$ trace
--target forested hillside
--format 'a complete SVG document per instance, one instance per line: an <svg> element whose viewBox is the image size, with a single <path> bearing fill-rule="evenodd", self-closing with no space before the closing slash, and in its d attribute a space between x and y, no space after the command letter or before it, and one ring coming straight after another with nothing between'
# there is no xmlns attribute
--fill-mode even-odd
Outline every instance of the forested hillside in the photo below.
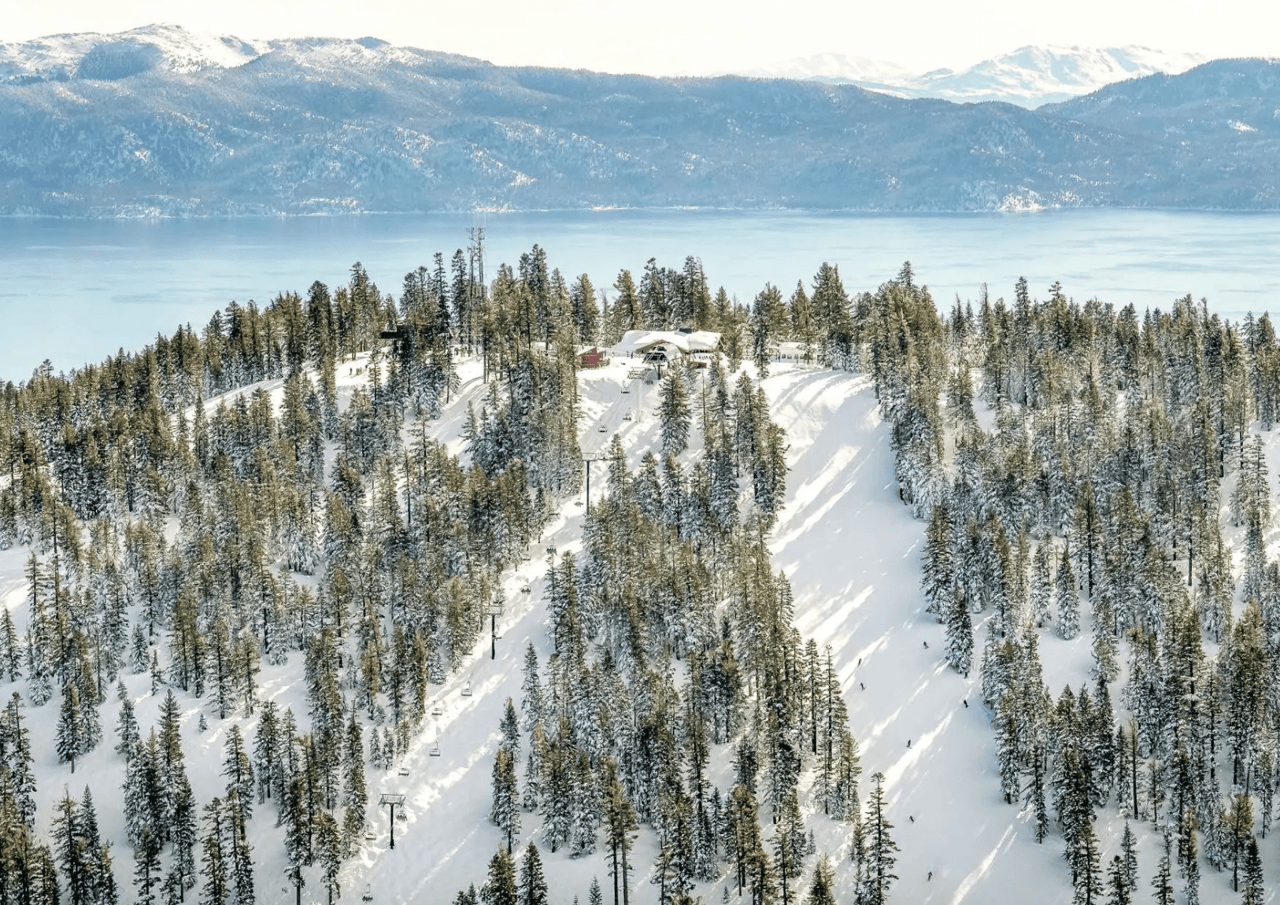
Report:
<svg viewBox="0 0 1280 905"><path fill-rule="evenodd" d="M446 895L466 903L734 900L880 903L980 896L985 901L1133 901L1268 901L1276 860L1270 829L1280 737L1280 567L1271 556L1271 430L1280 410L1280 345L1267 315L1230 325L1186 297L1162 313L1071 301L1056 284L1040 302L1021 281L1009 302L983 297L942 314L909 266L874 291L848 293L832 264L788 294L766 285L748 307L712 290L698 260L618 274L603 309L589 275L565 279L537 246L483 286L462 251L406 274L397 296L382 292L358 263L344 285L283 294L264 307L230 305L197 331L184 326L138 352L0 391L0 683L0 899L19 902L287 901L300 889L315 900ZM721 332L721 353L706 370L677 364L634 378L625 348L599 373L578 369L583 345L614 346L626 330L684 326Z"/></svg>
<svg viewBox="0 0 1280 905"><path fill-rule="evenodd" d="M1172 77L1157 75L1105 89L1099 96L1032 111L1001 103L968 104L888 96L851 85L737 77L664 79L573 70L496 66L481 60L391 44L377 38L276 40L255 46L231 37L198 39L159 25L119 35L76 35L0 47L0 215L165 217L494 210L579 210L599 207L918 211L984 211L1055 207L1138 207L1276 210L1277 149L1271 115L1277 104L1273 61L1227 60Z"/></svg>

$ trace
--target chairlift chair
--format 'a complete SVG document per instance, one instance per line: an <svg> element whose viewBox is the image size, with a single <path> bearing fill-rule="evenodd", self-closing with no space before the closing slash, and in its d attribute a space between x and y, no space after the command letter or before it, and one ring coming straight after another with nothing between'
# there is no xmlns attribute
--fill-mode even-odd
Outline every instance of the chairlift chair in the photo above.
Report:
<svg viewBox="0 0 1280 905"><path fill-rule="evenodd" d="M472 696L471 680L468 679L464 684L463 691L462 689L461 695L465 697Z"/></svg>
<svg viewBox="0 0 1280 905"><path fill-rule="evenodd" d="M437 757L440 756L440 749L438 741L434 743L429 751L429 756Z"/></svg>
<svg viewBox="0 0 1280 905"><path fill-rule="evenodd" d="M401 767L398 772L400 776L408 776L410 772L407 767Z"/></svg>
<svg viewBox="0 0 1280 905"><path fill-rule="evenodd" d="M546 548L547 555L555 555L557 551L556 547L553 543Z"/></svg>
<svg viewBox="0 0 1280 905"><path fill-rule="evenodd" d="M431 714L434 718L438 718L442 715L443 711L441 705L437 702L432 706Z"/></svg>

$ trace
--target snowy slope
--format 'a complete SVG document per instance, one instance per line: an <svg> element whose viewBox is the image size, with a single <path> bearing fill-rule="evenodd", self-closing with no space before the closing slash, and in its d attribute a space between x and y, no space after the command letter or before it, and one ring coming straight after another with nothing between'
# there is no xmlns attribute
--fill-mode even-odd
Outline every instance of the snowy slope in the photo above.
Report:
<svg viewBox="0 0 1280 905"><path fill-rule="evenodd" d="M831 83L848 83L902 97L943 99L958 102L998 101L1031 108L1088 94L1110 84L1159 72L1171 75L1181 73L1205 61L1206 57L1191 53L1172 53L1134 45L1110 48L1048 45L1022 47L1012 52L978 62L961 70L942 68L914 74L890 62L834 53L806 56L744 71L744 75L812 80Z"/></svg>
<svg viewBox="0 0 1280 905"><path fill-rule="evenodd" d="M863 776L884 771L890 818L901 853L892 901L902 903L1065 903L1072 897L1057 833L1037 846L1026 815L1000 800L992 730L976 693L977 674L962 678L942 662L942 628L924 612L919 587L919 553L925 529L897 500L888 436L868 377L777 363L764 384L776 421L787 430L789 475L786 505L771 541L775 567L785 571L794 589L798 630L832 649L862 754ZM390 853L386 809L369 808L375 839L343 870L343 901L355 901L366 889L375 902L446 902L459 889L482 880L499 833L487 823L491 771L503 701L519 698L521 657L531 643L544 661L549 649L541 597L547 543L562 551L579 549L584 498L566 500L559 516L504 585L507 610L500 619L496 659L490 659L488 637L483 638L464 667L434 692L440 710L394 769L367 772L372 803L383 792L404 793L407 821L396 824L397 848ZM47 833L53 803L65 786L76 797L87 782L92 787L104 836L115 841L115 872L125 901L132 900L131 864L118 805L124 764L114 752L115 699L101 707L105 741L71 773L53 755L54 702L25 713L37 757L39 828ZM656 393L626 379L628 361L619 355L610 367L581 375L582 445L587 452L617 432L633 464L657 442ZM232 721L213 721L203 736L195 730L200 703L180 694L186 718L182 732L197 801L221 793L221 746ZM259 903L292 903L294 890L284 884L284 846L265 805L252 825ZM608 886L602 857L576 860L543 851L553 903L584 901L592 875ZM1087 680L1089 633L1070 643L1046 633L1040 640L1046 680L1053 691ZM814 814L806 793L802 805L819 847L835 856L841 901L851 901L847 828ZM477 362L464 362L462 389L436 424L436 435L457 452L465 408L484 394ZM262 666L262 696L306 711L299 653L284 667ZM0 551L0 604L13 610L20 632L26 624L22 569L28 550ZM651 833L644 832L632 859L638 870L631 901L646 904L657 897L647 875L655 851ZM149 697L147 676L125 675L144 732L157 721L160 697ZM1207 870L1200 895L1207 905L1237 902L1226 875ZM1099 812L1098 833L1107 857L1116 850L1120 826L1110 806ZM345 399L367 376L361 359L339 367L339 393ZM1145 899L1156 856L1154 841L1143 836L1138 899ZM306 901L323 901L318 865L307 872ZM1273 835L1262 842L1264 862L1273 866L1280 855L1280 841ZM1266 438L1270 470L1280 472L1280 446L1274 433ZM525 814L522 841L541 839L533 815ZM699 889L706 902L720 901L724 880ZM718 750L712 766L723 784L725 753ZM256 720L236 717L249 738ZM0 681L0 700L7 700L14 686ZM279 401L279 382L263 386Z"/></svg>
<svg viewBox="0 0 1280 905"><path fill-rule="evenodd" d="M76 77L100 79L121 78L154 68L179 73L188 73L210 68L223 69L240 66L259 56L265 49L265 43L245 41L239 38L189 31L177 25L157 24L112 34L84 33L56 35L21 43L0 43L0 82L63 81Z"/></svg>

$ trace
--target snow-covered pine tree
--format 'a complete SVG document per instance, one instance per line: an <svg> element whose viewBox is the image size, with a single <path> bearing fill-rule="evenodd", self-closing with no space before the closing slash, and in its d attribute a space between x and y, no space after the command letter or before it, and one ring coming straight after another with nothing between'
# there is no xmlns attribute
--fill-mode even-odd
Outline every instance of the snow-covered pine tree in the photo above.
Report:
<svg viewBox="0 0 1280 905"><path fill-rule="evenodd" d="M688 447L692 413L684 380L678 368L670 367L664 377L660 390L659 412L661 441L660 445L663 455L679 455Z"/></svg>
<svg viewBox="0 0 1280 905"><path fill-rule="evenodd" d="M946 641L944 653L948 661L957 672L967 675L972 667L973 649L972 618L969 605L963 593L957 590L953 594L945 612L946 632Z"/></svg>
<svg viewBox="0 0 1280 905"><path fill-rule="evenodd" d="M508 852L512 852L514 837L520 830L520 803L514 764L510 750L504 745L500 745L496 751L493 772L493 800L489 819L499 830L505 840Z"/></svg>
<svg viewBox="0 0 1280 905"><path fill-rule="evenodd" d="M1174 905L1174 895L1171 858L1172 841L1170 834L1167 829L1163 835L1163 850L1157 866L1157 870L1152 879L1153 895L1158 905Z"/></svg>
<svg viewBox="0 0 1280 905"><path fill-rule="evenodd" d="M1064 549L1057 573L1056 586L1056 605L1058 616L1058 628L1060 636L1067 640L1074 639L1079 631L1079 596L1068 552Z"/></svg>
<svg viewBox="0 0 1280 905"><path fill-rule="evenodd" d="M480 891L480 900L486 905L519 905L514 864L511 857L500 845L489 863L488 876Z"/></svg>
<svg viewBox="0 0 1280 905"><path fill-rule="evenodd" d="M893 881L899 878L892 872L896 864L899 848L891 834L893 827L887 816L883 788L885 776L878 772L871 777L874 785L868 800L865 823L867 839L866 866L863 897L867 905L884 905Z"/></svg>
<svg viewBox="0 0 1280 905"><path fill-rule="evenodd" d="M954 568L952 550L953 527L951 523L949 504L944 496L933 508L926 536L926 542L922 555L922 587L927 604L926 610L941 621L947 621L947 615L955 596Z"/></svg>

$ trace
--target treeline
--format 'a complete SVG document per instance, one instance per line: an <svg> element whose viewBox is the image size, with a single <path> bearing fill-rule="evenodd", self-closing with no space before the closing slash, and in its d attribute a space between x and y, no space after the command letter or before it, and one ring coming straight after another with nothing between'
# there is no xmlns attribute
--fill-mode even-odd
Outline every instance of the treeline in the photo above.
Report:
<svg viewBox="0 0 1280 905"><path fill-rule="evenodd" d="M945 320L924 304L899 339L865 348L893 431L901 494L917 513L929 517L921 585L930 609L945 626L947 658L960 673L980 661L983 693L997 736L1000 793L1008 803L1031 808L1038 841L1060 830L1077 901L1127 901L1137 885L1134 836L1127 830L1109 869L1093 828L1094 814L1109 806L1131 821L1149 821L1165 852L1152 883L1157 901L1171 902L1177 872L1187 901L1198 901L1201 861L1231 872L1232 888L1260 903L1265 883L1257 843L1272 821L1280 734L1280 566L1265 552L1272 521L1263 435L1276 420L1278 342L1267 314L1232 325L1186 296L1167 313L1068 300L1056 283L1041 302L1019 281L1012 304L982 296L977 308L957 302ZM1047 631L1075 639L1083 625L1092 637L1093 669L1083 684L1052 696L1043 679L1039 649ZM1243 543L1243 569L1234 573L1228 527L1237 527ZM986 638L973 641L974 614L986 614ZM994 412L985 430L974 411L980 400Z"/></svg>
<svg viewBox="0 0 1280 905"><path fill-rule="evenodd" d="M116 900L108 849L98 840L91 806L64 796L65 845L48 847L36 831L35 780L21 711L58 702L56 756L70 771L102 745L102 713L114 688L119 700L116 753L126 767L125 799L138 900L178 901L202 877L209 901L252 902L251 799L275 801L296 878L317 862L334 893L341 863L361 844L364 803L359 764L390 768L421 727L429 687L469 656L508 568L541 531L556 499L578 489L583 467L577 445L576 349L635 328L685 325L724 330L732 368L744 349L746 313L721 291L712 296L696 258L677 271L648 264L638 283L624 270L601 307L586 275L567 284L537 247L482 286L464 255L406 274L400 299L381 293L358 263L345 286L282 294L265 307L231 304L200 331L185 326L143 350L59 376L44 366L25 385L0 387L0 547L27 546L25 626L0 618L0 673L20 687L0 726L0 899L52 902L62 879L75 904ZM785 439L757 386L715 369L702 407L705 454L684 474L676 458L691 438L690 376L672 368L663 382L663 461L648 459L634 479L638 524L653 523L658 548L645 547L645 564L676 563L665 575L680 600L645 602L609 654L629 681L636 651L708 660L710 673L733 664L712 662L728 636L717 617L729 589L714 576L771 526L785 490ZM203 701L201 720L257 720L251 755L233 722L224 794L197 804L185 779L176 729L163 717L155 733L139 726L121 679L140 674L170 710L177 694ZM455 458L431 436L431 421L459 390L456 363L467 354L483 357L488 384L483 403L467 415L467 455ZM258 700L261 663L282 664L296 652L305 663L308 714L278 713ZM646 823L652 811L620 751L613 751L630 799ZM339 369L359 361L369 380L339 396ZM742 725L724 702L714 706L717 739ZM621 612L612 599L582 613L612 627ZM632 575L624 590L637 595L647 583ZM769 676L753 663L756 696ZM282 382L279 399L259 385L272 379ZM548 717L543 734L558 733L558 717ZM587 567L607 568L601 553Z"/></svg>
<svg viewBox="0 0 1280 905"><path fill-rule="evenodd" d="M876 831L864 835L858 796L859 761L838 678L814 639L803 640L794 627L790 586L783 574L773 574L764 537L780 503L783 485L764 495L739 493L758 460L760 448L751 438L776 433L762 395L743 374L730 397L724 371L713 367L710 393L724 408L708 412L703 452L687 474L672 451L660 463L651 451L633 472L617 437L610 448L604 497L585 519L583 553L550 559L545 601L552 652L544 668L531 645L526 655L520 718L509 698L494 763L492 819L502 841L482 886L458 893L456 905L549 901L538 845L530 843L515 870L513 844L528 811L539 815L546 847L584 857L602 847L616 902L626 902L637 868L630 860L636 830L646 825L657 835L659 854L650 871L659 903L689 903L696 883L728 876L752 902L789 901L799 895L806 857L814 853L813 839L800 814L801 776L812 770L811 790L826 816L855 826L859 879L872 902L888 889L895 851L876 791L867 813ZM731 749L734 782L723 790L709 778L709 758L716 745ZM809 885L821 902L833 902L831 863L823 857ZM604 901L597 884L588 901Z"/></svg>

